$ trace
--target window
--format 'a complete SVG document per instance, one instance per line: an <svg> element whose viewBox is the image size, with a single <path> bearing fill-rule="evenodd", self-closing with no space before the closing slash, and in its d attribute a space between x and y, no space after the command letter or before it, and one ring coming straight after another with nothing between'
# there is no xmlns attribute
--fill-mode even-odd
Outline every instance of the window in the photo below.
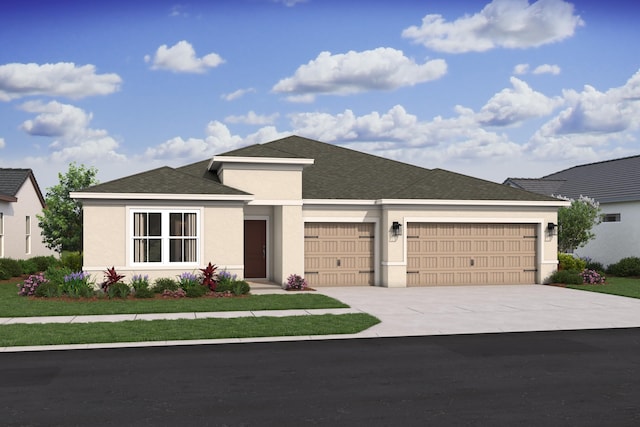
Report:
<svg viewBox="0 0 640 427"><path fill-rule="evenodd" d="M618 213L615 213L611 214L603 214L602 217L602 222L620 222L621 220L621 215Z"/></svg>
<svg viewBox="0 0 640 427"><path fill-rule="evenodd" d="M31 251L31 220L30 216L26 216L25 219L25 253L30 255Z"/></svg>
<svg viewBox="0 0 640 427"><path fill-rule="evenodd" d="M198 263L199 232L198 211L132 211L132 241L133 263Z"/></svg>

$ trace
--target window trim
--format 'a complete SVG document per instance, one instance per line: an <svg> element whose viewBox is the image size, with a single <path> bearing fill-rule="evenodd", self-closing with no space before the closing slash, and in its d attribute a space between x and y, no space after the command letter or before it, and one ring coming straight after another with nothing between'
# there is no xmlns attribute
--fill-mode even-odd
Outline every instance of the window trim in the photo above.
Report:
<svg viewBox="0 0 640 427"><path fill-rule="evenodd" d="M139 207L129 208L128 217L127 245L128 251L127 258L130 266L143 267L192 267L200 265L202 250L201 246L202 242L202 222L201 218L202 214L201 209L190 207L169 207L165 208L151 207L149 208ZM135 240L142 236L135 236L134 232L135 222L135 215L141 213L157 213L161 214L161 232L159 237L161 241L161 262L136 262L134 259L135 253ZM196 218L196 254L195 261L183 262L170 262L170 241L177 236L170 236L170 215L175 213L186 214L184 213L195 214Z"/></svg>
<svg viewBox="0 0 640 427"><path fill-rule="evenodd" d="M621 221L621 214L619 213L603 213L601 217L601 222L606 223L622 222Z"/></svg>

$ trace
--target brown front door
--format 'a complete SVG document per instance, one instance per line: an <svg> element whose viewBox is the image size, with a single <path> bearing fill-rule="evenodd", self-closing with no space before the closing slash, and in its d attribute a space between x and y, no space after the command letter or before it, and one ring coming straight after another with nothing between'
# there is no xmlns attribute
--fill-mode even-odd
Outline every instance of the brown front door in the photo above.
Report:
<svg viewBox="0 0 640 427"><path fill-rule="evenodd" d="M246 278L266 278L266 220L244 220L244 274Z"/></svg>

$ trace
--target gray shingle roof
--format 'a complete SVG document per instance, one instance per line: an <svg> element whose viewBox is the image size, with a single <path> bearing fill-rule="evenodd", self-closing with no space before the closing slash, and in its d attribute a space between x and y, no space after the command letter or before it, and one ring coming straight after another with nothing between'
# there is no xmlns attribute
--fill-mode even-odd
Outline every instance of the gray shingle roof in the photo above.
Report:
<svg viewBox="0 0 640 427"><path fill-rule="evenodd" d="M581 165L564 170L536 179L508 178L504 184L515 184L524 189L548 195L553 194L573 198L577 198L581 195L592 197L602 203L608 203L640 200L640 156L633 156L623 158Z"/></svg>
<svg viewBox="0 0 640 427"><path fill-rule="evenodd" d="M43 207L45 203L43 196L31 169L26 168L22 169L14 168L0 168L0 200L9 201L16 201L16 195L27 179L31 179L38 197Z"/></svg>
<svg viewBox="0 0 640 427"><path fill-rule="evenodd" d="M494 183L438 169L431 170L337 146L297 136L292 136L264 144L252 146L222 154L226 156L248 156L263 152L265 157L289 157L314 159L314 164L305 168L303 172L303 198L308 199L430 199L550 201L555 199ZM282 156L277 156L277 152L283 152Z"/></svg>
<svg viewBox="0 0 640 427"><path fill-rule="evenodd" d="M248 193L223 185L215 180L203 177L211 175L207 170L208 160L191 165L183 166L180 170L168 167L163 167L107 182L90 187L78 192L99 193L129 193L152 194L202 194L247 195ZM195 171L200 167L202 172L199 177Z"/></svg>
<svg viewBox="0 0 640 427"><path fill-rule="evenodd" d="M303 199L353 199L358 200L403 199L480 200L513 201L554 201L555 199L538 194L438 169L431 170L337 146L297 136L292 136L263 144L257 144L220 154L220 156L286 158L296 159L303 158L313 159L315 163L304 168L302 175ZM183 194L232 194L245 195L249 193L221 184L215 171L208 171L209 159L178 168L165 167L100 184L83 190L85 192Z"/></svg>

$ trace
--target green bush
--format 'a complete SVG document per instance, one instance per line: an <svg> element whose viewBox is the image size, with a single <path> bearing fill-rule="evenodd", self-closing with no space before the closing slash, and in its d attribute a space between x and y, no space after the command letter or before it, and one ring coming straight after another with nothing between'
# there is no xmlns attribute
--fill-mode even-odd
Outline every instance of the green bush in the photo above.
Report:
<svg viewBox="0 0 640 427"><path fill-rule="evenodd" d="M585 269L588 270L592 270L600 273L605 272L605 268L603 264L599 262L588 259L587 258Z"/></svg>
<svg viewBox="0 0 640 427"><path fill-rule="evenodd" d="M35 295L38 297L57 297L61 295L61 290L59 285L51 281L40 284L36 290Z"/></svg>
<svg viewBox="0 0 640 427"><path fill-rule="evenodd" d="M32 275L40 271L36 263L30 259L25 259L27 260L20 260L18 261L21 267L22 274L27 275Z"/></svg>
<svg viewBox="0 0 640 427"><path fill-rule="evenodd" d="M63 252L60 261L63 266L68 268L74 271L81 271L83 262L82 253L80 252Z"/></svg>
<svg viewBox="0 0 640 427"><path fill-rule="evenodd" d="M231 292L236 296L248 294L250 290L250 285L245 281L235 281L235 282L232 287Z"/></svg>
<svg viewBox="0 0 640 427"><path fill-rule="evenodd" d="M17 277L22 276L22 268L20 262L17 260L9 258L0 258L0 269L4 270L6 275L7 274L10 276L6 278Z"/></svg>
<svg viewBox="0 0 640 427"><path fill-rule="evenodd" d="M583 278L580 271L576 270L559 270L555 272L550 276L550 283L559 283L576 285L583 284Z"/></svg>
<svg viewBox="0 0 640 427"><path fill-rule="evenodd" d="M61 287L64 282L64 277L72 273L72 271L70 268L59 265L55 266L51 266L45 271L44 275L49 281L57 286Z"/></svg>
<svg viewBox="0 0 640 427"><path fill-rule="evenodd" d="M636 276L640 276L640 258L636 257L628 257L622 259L616 263L612 264L608 266L607 273L610 275L622 277Z"/></svg>
<svg viewBox="0 0 640 427"><path fill-rule="evenodd" d="M178 290L179 286L177 281L171 278L159 278L155 280L154 285L152 289L154 293L164 293L165 290L174 291Z"/></svg>
<svg viewBox="0 0 640 427"><path fill-rule="evenodd" d="M6 271L2 265L0 265L0 280L6 280L11 278L11 276L7 270Z"/></svg>
<svg viewBox="0 0 640 427"><path fill-rule="evenodd" d="M215 292L225 293L226 292L231 292L233 287L234 281L218 281L216 287Z"/></svg>
<svg viewBox="0 0 640 427"><path fill-rule="evenodd" d="M185 291L186 297L193 298L198 298L203 296L209 291L208 287L204 286L200 284L198 284L194 286L189 286L183 287L184 291Z"/></svg>
<svg viewBox="0 0 640 427"><path fill-rule="evenodd" d="M129 295L131 291L130 287L126 284L122 282L117 282L112 284L108 287L107 294L109 298L125 298Z"/></svg>
<svg viewBox="0 0 640 427"><path fill-rule="evenodd" d="M58 265L61 262L53 256L36 256L29 259L36 264L37 268L37 272L42 272L46 271L49 267Z"/></svg>
<svg viewBox="0 0 640 427"><path fill-rule="evenodd" d="M559 268L561 270L576 270L581 271L586 268L586 261L585 261L570 254L560 253L558 254Z"/></svg>
<svg viewBox="0 0 640 427"><path fill-rule="evenodd" d="M94 293L94 287L90 280L91 280L90 275L84 272L73 272L72 274L66 275L60 288L63 294L73 298L86 297L91 297Z"/></svg>

